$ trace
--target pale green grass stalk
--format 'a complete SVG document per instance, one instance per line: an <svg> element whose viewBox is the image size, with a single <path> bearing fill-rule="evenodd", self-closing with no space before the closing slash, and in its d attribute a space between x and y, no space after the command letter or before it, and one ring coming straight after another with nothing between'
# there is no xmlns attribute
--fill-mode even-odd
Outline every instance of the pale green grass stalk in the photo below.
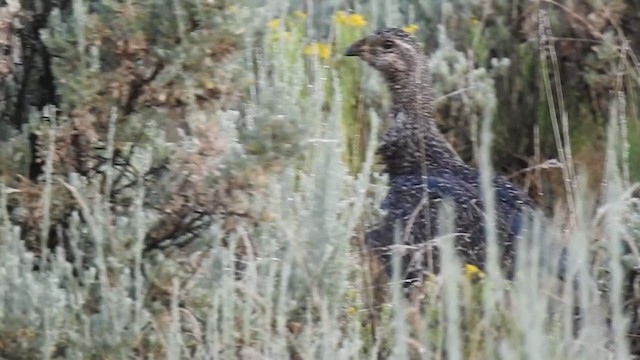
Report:
<svg viewBox="0 0 640 360"><path fill-rule="evenodd" d="M496 310L505 305L500 295L504 288L500 267L500 251L497 238L495 200L495 193L493 189L492 180L494 175L491 162L491 147L493 136L491 129L491 122L495 105L495 97L489 96L487 100L489 104L485 110L485 114L481 124L479 156L480 184L482 199L485 207L486 257L485 263L488 282L483 289L483 305L484 317L483 321L487 324L493 323L496 315ZM486 340L485 355L488 359L494 354L499 344L495 344L492 336Z"/></svg>
<svg viewBox="0 0 640 360"><path fill-rule="evenodd" d="M44 184L41 201L42 201L42 210L43 216L41 224L40 241L40 247L42 254L40 265L43 269L46 265L46 258L49 252L47 246L47 242L49 238L50 224L51 193L53 180L51 175L53 171L53 162L55 155L55 145L57 124L56 119L56 108L52 106L49 106L44 109L49 119L47 150L44 169Z"/></svg>
<svg viewBox="0 0 640 360"><path fill-rule="evenodd" d="M398 359L409 359L408 347L409 331L407 321L407 306L402 289L403 276L402 261L402 256L408 246L403 242L402 231L402 225L398 222L395 227L394 232L394 246L392 250L392 275L390 284L391 298L391 305L393 313L392 322L394 333L394 343L392 349L391 357Z"/></svg>
<svg viewBox="0 0 640 360"><path fill-rule="evenodd" d="M612 104L608 135L608 140L605 175L606 186L605 191L605 196L610 207L605 216L605 234L610 258L608 266L611 272L611 280L612 284L609 293L612 310L612 324L615 360L629 359L628 347L626 335L627 329L626 318L623 314L623 287L624 273L621 265L622 249L622 238L624 204L622 199L623 189L623 181L619 168L619 154L617 150L621 129L619 128L620 118L624 113L620 111L620 107L625 103L620 101L620 95Z"/></svg>
<svg viewBox="0 0 640 360"><path fill-rule="evenodd" d="M442 309L445 315L444 319L446 322L446 342L445 346L448 359L455 360L463 359L463 335L460 328L461 322L461 316L460 312L461 304L461 295L458 288L461 280L460 273L461 265L459 260L456 255L451 234L454 230L455 209L453 204L445 202L440 209L440 223L442 227L439 242L442 255L441 263L446 264L442 269L442 277L446 280L443 285Z"/></svg>
<svg viewBox="0 0 640 360"><path fill-rule="evenodd" d="M559 69L557 63L558 62L555 50L547 12L543 10L538 10L538 16L540 43L540 62L541 66L543 83L550 116L559 159L562 165L562 171L565 182L566 201L571 217L575 216L574 202L573 179L574 170L570 150L570 140L568 136L568 126L566 120L566 112L562 95L562 89L559 78ZM549 77L551 74L548 64L550 58L553 65L553 73L559 105L559 109L556 109L556 102ZM562 136L558 117L558 112L560 112L560 117L562 122L564 137Z"/></svg>

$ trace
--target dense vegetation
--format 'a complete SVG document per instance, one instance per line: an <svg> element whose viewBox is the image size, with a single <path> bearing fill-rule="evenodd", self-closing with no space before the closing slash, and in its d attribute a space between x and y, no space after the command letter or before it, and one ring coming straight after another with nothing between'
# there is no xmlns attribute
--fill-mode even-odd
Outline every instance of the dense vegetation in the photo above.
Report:
<svg viewBox="0 0 640 360"><path fill-rule="evenodd" d="M91 358L304 359L319 358L626 359L640 352L639 288L634 274L640 264L637 183L640 179L640 61L640 3L630 0L529 1L343 1L83 0L0 0L0 236L0 358ZM387 279L362 245L363 230L382 216L378 207L386 190L374 153L385 123L388 96L381 80L371 69L341 55L348 44L381 25L402 26L426 44L438 97L438 123L462 158L486 171L504 174L525 188L553 219L556 236L568 245L570 263L567 281L560 283L536 261L545 254L534 227L519 258L515 280L508 282L490 265L486 274L458 260L444 241L442 274L425 283L424 298L410 305L401 294L397 279Z"/></svg>

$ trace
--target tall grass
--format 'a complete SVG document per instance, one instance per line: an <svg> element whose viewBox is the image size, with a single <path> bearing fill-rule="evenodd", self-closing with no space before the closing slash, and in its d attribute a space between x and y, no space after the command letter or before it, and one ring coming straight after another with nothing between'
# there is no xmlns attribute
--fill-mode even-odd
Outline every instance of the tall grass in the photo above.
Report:
<svg viewBox="0 0 640 360"><path fill-rule="evenodd" d="M254 227L238 226L227 239L221 237L224 218L208 228L189 251L145 256L141 244L156 215L141 206L147 190L140 183L126 216L110 212L109 203L100 196L100 183L86 183L75 174L53 179L49 158L44 173L47 184L62 182L83 210L70 214L68 234L75 252L84 256L72 263L66 261L62 247L36 265L34 254L26 248L7 208L7 195L12 189L0 184L0 353L13 358L52 358L283 359L628 359L627 315L622 296L625 282L621 251L633 204L624 164L627 160L624 131L624 91L611 102L605 189L597 206L582 173L573 169L567 142L568 125L561 105L554 127L567 181L570 225L566 227L565 214L558 214L549 222L534 221L523 235L514 279L508 282L499 271L495 228L489 227L489 259L486 274L475 278L463 272L463 265L443 232L442 273L427 282L424 299L412 304L401 294L400 276L374 281L375 273L362 246L363 227L375 223L385 191L384 178L376 174L374 152L382 127L379 113L365 106L367 141L363 144L362 164L356 173L343 156L354 127L344 104L359 93L351 74L342 74L335 63L302 55L302 38L290 43L283 35L275 39L266 36L258 56L249 49L238 62L257 65L254 86L248 99L250 111L243 114L242 123L260 130L263 110L300 129L302 150L269 182L265 196L254 198L253 208L268 209L269 218ZM491 124L496 98L491 98L481 121L479 155L485 203L494 204L490 187L492 147ZM568 245L568 270L564 284L556 280L556 266L560 255L548 248L559 243ZM235 138L235 111L204 116L200 121L221 124ZM282 17L285 6L255 10L256 18L265 25L271 14ZM142 168L155 155L142 149L138 155ZM50 206L50 191L43 192L42 211L46 214ZM544 78L551 105L554 99L550 79ZM445 206L441 217L444 224L454 217ZM116 118L111 119L111 139L118 130ZM371 82L382 89L380 78L356 79ZM487 212L488 223L494 223L496 212ZM49 224L44 220L41 231L47 234ZM595 245L593 234L603 234ZM126 254L104 249L126 249ZM393 267L400 267L397 255Z"/></svg>

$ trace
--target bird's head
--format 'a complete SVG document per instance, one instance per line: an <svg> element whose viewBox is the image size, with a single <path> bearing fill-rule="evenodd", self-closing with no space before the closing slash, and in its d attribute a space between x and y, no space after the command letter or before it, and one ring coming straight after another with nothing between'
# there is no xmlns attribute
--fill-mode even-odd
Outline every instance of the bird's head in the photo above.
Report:
<svg viewBox="0 0 640 360"><path fill-rule="evenodd" d="M413 73L420 64L422 52L417 42L413 36L403 30L396 28L382 28L374 33L355 42L345 51L345 56L358 56L374 68L381 72L383 76L389 80L396 79L403 74Z"/></svg>

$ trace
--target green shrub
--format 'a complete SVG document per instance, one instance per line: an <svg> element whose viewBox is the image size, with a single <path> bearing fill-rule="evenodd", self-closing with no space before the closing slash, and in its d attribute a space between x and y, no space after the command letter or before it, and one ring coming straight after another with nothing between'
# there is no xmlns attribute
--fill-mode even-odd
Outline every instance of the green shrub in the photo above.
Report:
<svg viewBox="0 0 640 360"><path fill-rule="evenodd" d="M294 1L233 3L201 0L76 1L6 3L0 10L0 43L8 48L0 57L1 88L0 199L0 356L4 358L146 358L249 359L374 358L575 359L628 358L639 351L633 336L638 330L636 285L638 213L634 184L636 149L635 72L622 71L622 88L610 77L623 57L616 53L618 37L604 31L627 18L619 0L600 8L585 0L583 11L599 15L573 26L600 26L602 44L582 47L577 64L590 64L577 82L593 91L618 90L615 97L597 96L604 108L576 124L572 120L595 106L582 90L565 85L574 74L552 51L539 54L532 40L540 35L534 5L511 8L502 0L481 8L474 2L373 2L357 4L358 14L324 3L303 12ZM363 230L381 216L378 207L385 194L384 177L377 174L374 152L384 127L385 89L370 69L340 56L347 45L380 24L406 26L426 40L441 106L439 121L459 148L472 146L463 156L476 161L485 176L492 173L491 154L523 154L529 162L534 127L540 128L540 150L532 166L559 175L565 194L552 199L558 204L546 239L537 223L523 237L514 281L506 281L491 265L485 273L459 261L445 241L442 273L427 280L417 300L410 304L401 294L398 278L386 279L362 245ZM551 241L564 241L570 254L566 283L556 282L555 270L538 267ZM586 170L602 175L605 183L598 196L568 149L605 148L606 152ZM562 7L548 9L551 31L564 32ZM558 156L563 168L545 167L544 158ZM595 119L603 142L593 146ZM560 70L563 86L550 86ZM497 161L496 173L513 166ZM569 130L562 111L572 118Z"/></svg>

